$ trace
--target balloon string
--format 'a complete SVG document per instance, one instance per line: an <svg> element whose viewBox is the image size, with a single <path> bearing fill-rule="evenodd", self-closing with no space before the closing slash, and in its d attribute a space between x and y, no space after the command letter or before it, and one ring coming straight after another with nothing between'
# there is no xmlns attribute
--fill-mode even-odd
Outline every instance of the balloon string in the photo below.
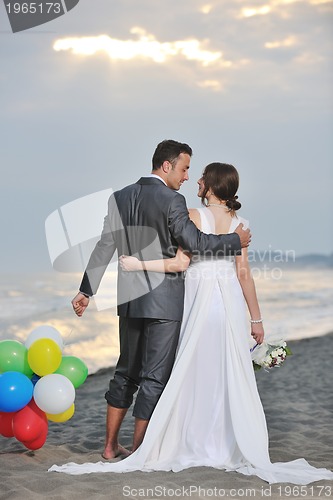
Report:
<svg viewBox="0 0 333 500"><path fill-rule="evenodd" d="M71 335L73 331L73 328L72 328L67 336L65 337L64 342L64 347L70 345L67 341Z"/></svg>

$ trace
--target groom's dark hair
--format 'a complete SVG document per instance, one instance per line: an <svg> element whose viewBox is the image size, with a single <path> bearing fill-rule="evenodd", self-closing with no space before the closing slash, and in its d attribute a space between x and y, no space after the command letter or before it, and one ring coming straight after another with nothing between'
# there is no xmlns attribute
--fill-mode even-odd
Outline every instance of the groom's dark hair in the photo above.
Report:
<svg viewBox="0 0 333 500"><path fill-rule="evenodd" d="M192 151L191 147L187 144L178 142L173 140L165 140L158 144L153 155L152 160L152 169L156 170L161 167L164 161L169 161L174 168L178 156L182 153L189 154L187 155L192 156Z"/></svg>

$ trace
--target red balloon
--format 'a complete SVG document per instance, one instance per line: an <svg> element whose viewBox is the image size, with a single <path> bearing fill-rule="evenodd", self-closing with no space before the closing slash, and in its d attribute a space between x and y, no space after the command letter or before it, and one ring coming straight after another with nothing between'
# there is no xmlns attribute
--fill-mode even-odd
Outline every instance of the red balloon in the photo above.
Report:
<svg viewBox="0 0 333 500"><path fill-rule="evenodd" d="M23 445L27 448L31 450L36 450L41 448L45 443L47 437L48 431L48 427L46 424L46 426L38 438L32 441L26 442L22 442Z"/></svg>
<svg viewBox="0 0 333 500"><path fill-rule="evenodd" d="M48 424L46 415L36 404L32 399L30 403L16 413L13 418L13 433L16 438L23 443L27 442L31 442L37 439L43 433L45 433L45 428L48 429Z"/></svg>
<svg viewBox="0 0 333 500"><path fill-rule="evenodd" d="M5 437L14 437L14 435L12 425L13 418L16 413L17 412L0 412L0 434Z"/></svg>

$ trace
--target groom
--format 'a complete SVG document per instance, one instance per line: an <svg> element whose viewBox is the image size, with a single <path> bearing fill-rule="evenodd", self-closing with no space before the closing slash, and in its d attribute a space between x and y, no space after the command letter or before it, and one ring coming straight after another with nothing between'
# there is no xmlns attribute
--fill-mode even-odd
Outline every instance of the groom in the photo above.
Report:
<svg viewBox="0 0 333 500"><path fill-rule="evenodd" d="M178 246L191 253L218 255L240 254L242 247L248 247L251 237L250 230L242 230L242 223L237 227L234 233L226 235L207 235L198 230L189 218L184 197L177 192L184 181L189 180L188 171L193 150L187 145L173 140L166 140L157 145L152 160L152 173L137 182L114 193L109 200L108 214L105 218L102 235L91 255L78 293L71 303L76 314L81 317L89 303L89 298L96 293L105 270L116 250L119 254L136 255L145 260L174 257ZM160 274L158 278L152 273L127 273L119 269L117 291L120 344L120 354L114 376L105 395L107 402L106 442L103 457L109 459L128 452L117 442L121 424L133 400L134 393L139 389L133 411L135 422L132 452L141 444L152 412L169 378L174 361L183 311L184 282L182 273Z"/></svg>

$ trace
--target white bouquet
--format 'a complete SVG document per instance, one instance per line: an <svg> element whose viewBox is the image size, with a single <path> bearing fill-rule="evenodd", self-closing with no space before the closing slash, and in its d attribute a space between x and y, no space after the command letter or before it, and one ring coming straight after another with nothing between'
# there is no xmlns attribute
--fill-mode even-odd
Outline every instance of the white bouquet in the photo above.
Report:
<svg viewBox="0 0 333 500"><path fill-rule="evenodd" d="M283 340L276 341L270 341L273 343L268 343L264 341L261 345L257 344L250 349L254 370L258 370L262 368L262 367L267 370L276 367L280 367L285 360L287 356L292 354L291 350Z"/></svg>

